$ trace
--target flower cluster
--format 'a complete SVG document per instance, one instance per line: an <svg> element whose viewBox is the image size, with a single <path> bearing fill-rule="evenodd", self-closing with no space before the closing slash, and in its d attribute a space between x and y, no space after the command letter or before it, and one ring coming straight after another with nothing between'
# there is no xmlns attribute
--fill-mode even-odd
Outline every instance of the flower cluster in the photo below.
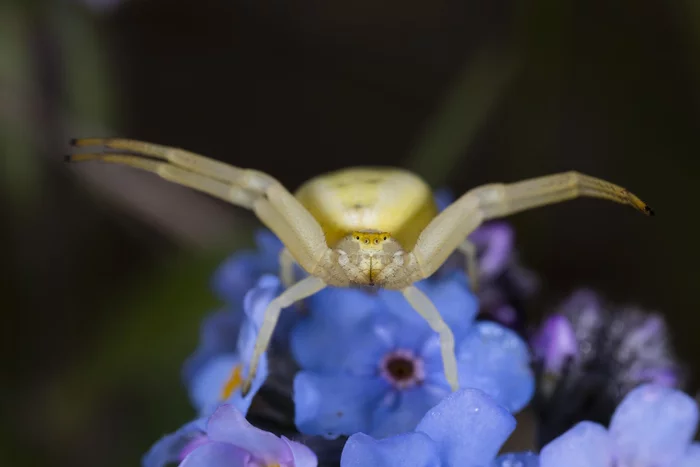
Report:
<svg viewBox="0 0 700 467"><path fill-rule="evenodd" d="M438 337L397 291L381 290L371 294L361 291L328 289L309 299L309 315L294 328L291 335L291 350L301 368L294 381L294 395L297 426L302 433L328 436L349 435L359 431L378 437L388 436L412 429L428 410L449 394L450 390L444 375ZM511 411L518 411L528 403L534 391L534 378L531 370L527 345L512 331L494 322L473 322L477 311L477 302L466 288L463 273L457 272L439 281L417 284L435 305L454 334L460 387L481 389Z"/></svg>
<svg viewBox="0 0 700 467"><path fill-rule="evenodd" d="M267 305L283 291L277 275L282 244L267 230L257 233L257 250L238 253L223 263L213 277L212 288L225 305L203 322L199 346L183 366L183 378L196 413L193 420L156 443L143 459L143 467L161 467L174 462L184 467L299 467L333 465L348 467L416 466L459 467L698 467L699 447L689 443L697 425L698 407L689 397L671 387L681 382L681 373L671 353L662 319L634 310L605 307L594 293L580 292L549 317L531 339L530 345L522 339L524 303L536 290L534 275L520 266L513 249L513 232L506 224L496 223L479 228L469 239L477 246L480 289L474 294L464 271L464 258L453 258L431 278L415 284L433 303L454 335L460 390L452 393L445 377L438 336L398 291L327 288L283 311L268 351L263 355L250 392L243 398L241 389ZM535 394L541 452L497 454L516 426L514 414L524 408Z"/></svg>
<svg viewBox="0 0 700 467"><path fill-rule="evenodd" d="M538 375L537 395L534 403L538 416L540 445L544 444L580 421L591 420L605 424L609 423L611 415L624 396L640 384L651 383L672 387L682 386L684 375L672 352L669 334L661 315L645 312L635 307L621 307L607 303L597 294L590 290L582 289L577 291L547 317L532 339L532 347Z"/></svg>

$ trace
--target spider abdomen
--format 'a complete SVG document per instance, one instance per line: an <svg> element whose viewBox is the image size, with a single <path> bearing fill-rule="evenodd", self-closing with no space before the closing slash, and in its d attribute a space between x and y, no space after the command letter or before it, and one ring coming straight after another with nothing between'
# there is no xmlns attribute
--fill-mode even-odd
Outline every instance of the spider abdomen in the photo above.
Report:
<svg viewBox="0 0 700 467"><path fill-rule="evenodd" d="M411 250L422 230L438 213L431 189L422 179L410 172L398 168L370 167L358 167L345 169L315 177L307 182L298 189L295 196L320 224L325 234L328 245L333 247L345 236L354 231L375 232L388 232L407 251Z"/></svg>

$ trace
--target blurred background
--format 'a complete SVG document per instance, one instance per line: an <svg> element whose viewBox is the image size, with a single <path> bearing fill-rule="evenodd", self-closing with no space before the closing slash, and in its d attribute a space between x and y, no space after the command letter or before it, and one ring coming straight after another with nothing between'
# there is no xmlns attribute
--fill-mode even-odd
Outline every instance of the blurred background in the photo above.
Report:
<svg viewBox="0 0 700 467"><path fill-rule="evenodd" d="M658 217L650 219L612 203L584 199L512 216L522 261L541 275L543 288L533 311L533 323L579 285L593 287L612 300L665 314L679 355L696 373L700 364L700 225L698 217L700 165L700 3L695 0L660 2L652 0L505 0L359 1L249 0L0 0L0 240L3 247L0 288L0 453L2 465L134 466L153 441L193 417L179 374L182 361L196 346L200 318L218 306L207 283L218 262L234 251L252 245L252 233L259 224L249 213L136 171L97 164L66 166L62 160L70 137L122 136L186 148L231 164L267 171L292 190L313 175L352 165L398 165L414 169L436 187L447 187L458 194L481 183L508 181L574 169L613 181L632 190L654 207Z"/></svg>

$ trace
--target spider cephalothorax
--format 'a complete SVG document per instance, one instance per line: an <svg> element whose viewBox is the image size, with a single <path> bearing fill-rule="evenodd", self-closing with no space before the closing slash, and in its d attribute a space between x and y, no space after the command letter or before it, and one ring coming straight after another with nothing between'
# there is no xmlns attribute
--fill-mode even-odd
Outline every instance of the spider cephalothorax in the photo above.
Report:
<svg viewBox="0 0 700 467"><path fill-rule="evenodd" d="M235 167L180 149L126 139L83 139L71 141L74 146L98 146L123 152L80 154L66 157L68 161L99 160L138 168L155 173L168 180L190 187L251 210L278 236L285 246L280 258L281 276L288 288L268 305L242 392L248 391L260 357L266 349L282 309L329 286L373 285L398 290L439 336L446 378L454 391L458 385L453 335L432 303L413 283L432 275L454 251L459 250L467 256L467 272L474 272L475 247L466 239L483 221L582 196L602 198L631 206L648 215L653 211L628 190L606 181L575 172L568 172L535 178L511 184L489 184L469 190L439 214L430 189L422 179L406 170L390 168L351 168L316 177L305 184L293 195L274 178L262 172ZM293 263L299 264L310 276L293 284Z"/></svg>

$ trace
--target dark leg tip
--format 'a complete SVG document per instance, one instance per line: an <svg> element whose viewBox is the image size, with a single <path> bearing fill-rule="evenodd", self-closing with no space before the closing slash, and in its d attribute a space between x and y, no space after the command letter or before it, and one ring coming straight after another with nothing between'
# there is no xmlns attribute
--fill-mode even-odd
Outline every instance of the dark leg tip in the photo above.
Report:
<svg viewBox="0 0 700 467"><path fill-rule="evenodd" d="M78 139L76 138L71 138L69 142L70 145L72 146L76 146L78 143Z"/></svg>
<svg viewBox="0 0 700 467"><path fill-rule="evenodd" d="M649 216L655 216L655 212L654 211L650 206L646 205L644 209L646 214Z"/></svg>
<svg viewBox="0 0 700 467"><path fill-rule="evenodd" d="M63 157L65 162L71 162L72 160L72 156L70 155L64 155Z"/></svg>

